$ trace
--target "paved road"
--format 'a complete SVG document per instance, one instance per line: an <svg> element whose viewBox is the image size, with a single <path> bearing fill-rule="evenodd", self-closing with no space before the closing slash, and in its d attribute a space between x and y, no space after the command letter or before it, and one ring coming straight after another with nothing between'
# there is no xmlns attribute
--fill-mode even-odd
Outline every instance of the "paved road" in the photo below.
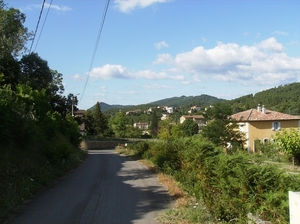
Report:
<svg viewBox="0 0 300 224"><path fill-rule="evenodd" d="M87 160L75 170L52 186L44 191L42 194L32 200L18 216L11 222L14 224L31 224L90 223L113 224L124 224L128 223L139 224L149 224L156 223L154 220L158 213L171 206L172 203L165 187L158 183L156 176L149 171L141 164L127 157L118 155L112 150L101 150L99 151L90 151Z"/></svg>

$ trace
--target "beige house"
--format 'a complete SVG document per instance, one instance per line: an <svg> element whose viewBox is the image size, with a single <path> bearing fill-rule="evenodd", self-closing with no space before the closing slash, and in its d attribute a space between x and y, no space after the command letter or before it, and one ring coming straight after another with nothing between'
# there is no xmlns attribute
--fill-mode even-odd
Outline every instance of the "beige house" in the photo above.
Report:
<svg viewBox="0 0 300 224"><path fill-rule="evenodd" d="M137 122L139 123L135 123L134 122L133 127L136 128L143 130L147 130L149 126L148 123L144 122Z"/></svg>
<svg viewBox="0 0 300 224"><path fill-rule="evenodd" d="M201 127L205 125L205 119L203 115L184 115L180 117L180 124L182 124L185 120L190 119L191 119L197 123L200 130L201 128Z"/></svg>
<svg viewBox="0 0 300 224"><path fill-rule="evenodd" d="M256 152L255 145L255 141L258 140L263 143L268 141L272 141L276 134L278 132L282 129L300 128L300 116L295 116L287 114L276 112L277 111L268 110L263 106L258 105L257 109L251 109L241 112L232 115L231 117L239 121L239 125L240 131L245 133L245 136L247 140L245 146L249 152Z"/></svg>

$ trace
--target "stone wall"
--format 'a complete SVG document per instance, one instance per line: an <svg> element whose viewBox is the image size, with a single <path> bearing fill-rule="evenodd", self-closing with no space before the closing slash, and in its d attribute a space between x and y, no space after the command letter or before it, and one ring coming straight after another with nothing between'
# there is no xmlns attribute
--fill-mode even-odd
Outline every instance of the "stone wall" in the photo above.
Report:
<svg viewBox="0 0 300 224"><path fill-rule="evenodd" d="M120 144L124 144L126 142L114 141L95 141L89 140L87 141L85 140L81 142L80 148L83 150L94 150L109 149L113 149Z"/></svg>

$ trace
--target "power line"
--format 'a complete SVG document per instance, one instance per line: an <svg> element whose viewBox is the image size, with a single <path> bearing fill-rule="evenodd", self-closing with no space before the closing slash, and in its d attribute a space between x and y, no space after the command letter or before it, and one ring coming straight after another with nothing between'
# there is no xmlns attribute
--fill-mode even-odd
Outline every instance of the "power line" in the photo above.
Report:
<svg viewBox="0 0 300 224"><path fill-rule="evenodd" d="M87 78L85 83L83 91L81 95L81 97L79 101L81 101L83 97L88 81L91 69L92 69L93 64L97 50L101 35L105 20L108 9L108 8L110 1L111 0L107 0L104 10L103 17L102 15L102 20L100 26L97 38L93 53L90 65L88 72Z"/></svg>
<svg viewBox="0 0 300 224"><path fill-rule="evenodd" d="M53 0L51 0L50 4L49 5L45 19L42 27L37 41L35 47L34 51L36 51L37 46L39 42L41 35L43 31L43 29L44 27L49 13L52 3Z"/></svg>
<svg viewBox="0 0 300 224"><path fill-rule="evenodd" d="M31 45L29 53L30 51L31 53L32 48L35 38L38 28L42 14L44 8L45 2L47 0L44 0L43 3L40 13L38 21L36 27L33 39Z"/></svg>

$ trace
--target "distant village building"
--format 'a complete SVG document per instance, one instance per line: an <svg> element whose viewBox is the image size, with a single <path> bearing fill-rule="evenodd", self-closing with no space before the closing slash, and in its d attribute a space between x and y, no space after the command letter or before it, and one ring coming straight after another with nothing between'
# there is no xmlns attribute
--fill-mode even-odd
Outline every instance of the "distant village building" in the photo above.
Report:
<svg viewBox="0 0 300 224"><path fill-rule="evenodd" d="M136 128L143 130L147 130L149 126L150 125L146 122L137 122L139 123L135 123L134 122L133 127Z"/></svg>
<svg viewBox="0 0 300 224"><path fill-rule="evenodd" d="M194 112L199 112L201 109L201 107L197 106L192 106L188 112L190 114Z"/></svg>
<svg viewBox="0 0 300 224"><path fill-rule="evenodd" d="M146 112L147 114L151 114L153 112L153 108L151 106Z"/></svg>
<svg viewBox="0 0 300 224"><path fill-rule="evenodd" d="M176 108L172 106L171 107L167 107L163 108L165 109L167 113L174 113L175 109Z"/></svg>
<svg viewBox="0 0 300 224"><path fill-rule="evenodd" d="M141 109L137 109L133 111L128 111L127 110L126 115L134 114L141 113Z"/></svg>
<svg viewBox="0 0 300 224"><path fill-rule="evenodd" d="M169 115L167 114L162 114L161 119L161 120L165 120L169 118Z"/></svg>
<svg viewBox="0 0 300 224"><path fill-rule="evenodd" d="M199 129L201 129L203 125L204 126L206 124L205 119L203 115L184 115L180 117L180 124L182 124L185 120L190 119L191 119L198 124Z"/></svg>

